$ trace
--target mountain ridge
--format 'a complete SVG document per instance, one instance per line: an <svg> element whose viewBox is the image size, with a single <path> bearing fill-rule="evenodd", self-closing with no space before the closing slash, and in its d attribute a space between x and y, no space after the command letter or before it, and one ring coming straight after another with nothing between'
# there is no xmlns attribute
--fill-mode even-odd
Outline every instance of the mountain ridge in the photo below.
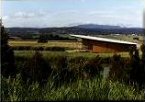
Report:
<svg viewBox="0 0 145 102"><path fill-rule="evenodd" d="M39 28L31 28L27 27L27 28L22 27L18 27L6 28L10 34L11 35L29 34L44 34L42 33L49 34L72 34L70 33L77 34L93 34L91 35L96 34L143 34L144 30L143 28L135 28L131 27L129 28L117 26L107 25L90 24L81 24L83 25L79 25L70 27L53 27L49 28L51 27Z"/></svg>

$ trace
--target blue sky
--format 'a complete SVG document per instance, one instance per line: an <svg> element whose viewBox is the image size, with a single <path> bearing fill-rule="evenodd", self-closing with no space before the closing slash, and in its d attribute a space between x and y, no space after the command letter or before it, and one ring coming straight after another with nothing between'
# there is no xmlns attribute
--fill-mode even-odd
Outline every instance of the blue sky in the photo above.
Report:
<svg viewBox="0 0 145 102"><path fill-rule="evenodd" d="M3 0L4 1L1 1L2 5L1 9L2 9L1 17L3 18L3 22L6 27L54 27L71 26L79 24L88 24L93 23L91 24L116 25L128 27L142 27L143 25L143 12L145 5L145 0Z"/></svg>

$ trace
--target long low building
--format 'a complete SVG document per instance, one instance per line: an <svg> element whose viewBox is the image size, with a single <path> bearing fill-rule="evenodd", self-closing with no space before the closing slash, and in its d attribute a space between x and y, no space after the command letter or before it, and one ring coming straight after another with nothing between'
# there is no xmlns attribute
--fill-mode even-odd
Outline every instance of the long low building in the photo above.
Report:
<svg viewBox="0 0 145 102"><path fill-rule="evenodd" d="M78 35L70 34L70 36L82 39L82 43L86 50L93 52L98 52L96 53L105 52L125 52L129 51L131 47L137 47L137 43L130 42L126 41L117 40L105 38L96 37L90 36Z"/></svg>

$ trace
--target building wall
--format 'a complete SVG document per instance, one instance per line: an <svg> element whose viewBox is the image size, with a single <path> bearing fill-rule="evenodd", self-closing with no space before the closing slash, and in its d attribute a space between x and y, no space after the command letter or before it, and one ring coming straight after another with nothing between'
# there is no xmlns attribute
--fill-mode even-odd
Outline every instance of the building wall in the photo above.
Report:
<svg viewBox="0 0 145 102"><path fill-rule="evenodd" d="M133 45L125 44L111 43L104 42L98 41L89 40L83 39L82 42L85 47L85 49L86 49L92 52L98 52L96 53L103 52L126 52L130 50L128 49L132 46L135 46Z"/></svg>

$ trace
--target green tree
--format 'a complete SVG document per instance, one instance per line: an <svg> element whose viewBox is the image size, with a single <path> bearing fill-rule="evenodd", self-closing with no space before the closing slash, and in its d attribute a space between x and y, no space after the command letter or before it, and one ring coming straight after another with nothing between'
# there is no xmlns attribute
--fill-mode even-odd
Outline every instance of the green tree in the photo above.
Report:
<svg viewBox="0 0 145 102"><path fill-rule="evenodd" d="M38 43L47 43L48 41L47 35L46 34L42 34L39 36Z"/></svg>
<svg viewBox="0 0 145 102"><path fill-rule="evenodd" d="M10 76L14 76L16 71L16 69L14 65L14 53L12 49L8 44L8 34L5 30L4 25L3 27L2 22L0 22L0 26L1 36L1 71L2 75L6 77Z"/></svg>
<svg viewBox="0 0 145 102"><path fill-rule="evenodd" d="M145 44L142 44L141 47L142 55L142 59L144 63L145 61Z"/></svg>
<svg viewBox="0 0 145 102"><path fill-rule="evenodd" d="M130 68L131 66L130 77L130 81L135 83L140 86L139 87L140 89L143 83L144 79L143 75L144 77L144 67L143 69L144 65L143 67L144 63L144 61L142 64L142 59L144 58L140 59L139 54L139 52L137 48L133 49L131 56L132 55L131 57L130 55L130 66L131 64ZM144 56L144 51L143 54ZM142 50L143 52L143 49Z"/></svg>
<svg viewBox="0 0 145 102"><path fill-rule="evenodd" d="M142 80L144 85L145 83L145 79L144 81L145 75L145 44L142 44L141 47L142 55L141 62L142 70L143 70L141 74L142 76Z"/></svg>
<svg viewBox="0 0 145 102"><path fill-rule="evenodd" d="M23 68L21 73L22 77L25 82L28 80L29 80L31 84L31 82L36 82L36 81L42 84L42 85L47 82L48 77L49 77L51 72L51 68L49 64L49 62L48 62L44 59L42 54L36 51L34 55L25 63L25 67Z"/></svg>

